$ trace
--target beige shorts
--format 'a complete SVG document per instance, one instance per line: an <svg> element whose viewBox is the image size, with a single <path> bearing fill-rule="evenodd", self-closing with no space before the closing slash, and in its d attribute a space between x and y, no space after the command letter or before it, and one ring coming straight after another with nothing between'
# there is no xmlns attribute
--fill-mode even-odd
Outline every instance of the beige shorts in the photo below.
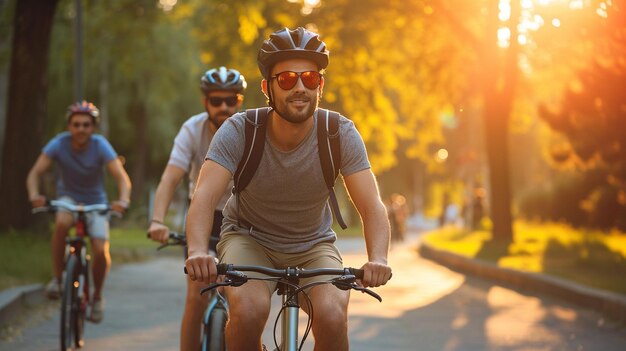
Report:
<svg viewBox="0 0 626 351"><path fill-rule="evenodd" d="M87 228L87 232L90 238L94 239L98 239L106 241L109 241L109 214L104 214L97 212L90 212L85 214ZM58 200L70 203L75 205L79 203L67 196L61 196ZM73 216L75 222L79 216L60 207L58 211L69 213Z"/></svg>
<svg viewBox="0 0 626 351"><path fill-rule="evenodd" d="M219 262L237 265L256 265L268 267L279 268L295 267L308 269L321 268L343 268L343 260L338 250L334 244L326 242L317 244L310 250L300 253L283 253L271 250L259 244L251 237L247 235L235 232L227 232L222 235L220 240L217 245L217 250ZM312 282L327 281L335 276L319 276L300 280L300 287ZM254 272L246 272L246 276L258 278L264 277L264 275ZM268 289L272 292L275 290L276 282L268 282Z"/></svg>

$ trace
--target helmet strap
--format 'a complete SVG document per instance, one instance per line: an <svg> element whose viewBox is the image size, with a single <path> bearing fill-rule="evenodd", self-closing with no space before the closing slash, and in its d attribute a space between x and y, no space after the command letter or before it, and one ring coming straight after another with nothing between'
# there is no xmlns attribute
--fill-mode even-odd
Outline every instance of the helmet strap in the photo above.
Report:
<svg viewBox="0 0 626 351"><path fill-rule="evenodd" d="M276 104L274 102L273 97L272 99L271 83L272 82L268 81L267 88L268 105L272 108L271 109L275 111L276 111L280 116L281 114L277 108Z"/></svg>

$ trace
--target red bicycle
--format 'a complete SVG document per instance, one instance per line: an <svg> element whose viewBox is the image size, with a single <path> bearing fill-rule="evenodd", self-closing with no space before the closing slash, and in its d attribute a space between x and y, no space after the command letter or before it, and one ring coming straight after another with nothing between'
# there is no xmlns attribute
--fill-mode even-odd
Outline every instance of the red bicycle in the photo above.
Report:
<svg viewBox="0 0 626 351"><path fill-rule="evenodd" d="M76 214L77 218L74 225L74 235L70 235L66 238L64 278L61 306L60 345L63 351L84 347L84 327L87 309L91 294L91 285L92 279L90 265L90 257L88 253L85 238L88 234L86 214L92 212L98 212L104 214L110 213L111 207L107 204L77 205L59 200L50 200L46 206L33 209L33 213L45 212L56 213L60 208Z"/></svg>

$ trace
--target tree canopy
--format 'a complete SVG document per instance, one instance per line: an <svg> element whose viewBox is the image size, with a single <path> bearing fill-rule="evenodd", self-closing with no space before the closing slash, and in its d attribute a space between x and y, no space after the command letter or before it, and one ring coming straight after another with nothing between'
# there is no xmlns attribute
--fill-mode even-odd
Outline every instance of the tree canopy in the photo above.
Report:
<svg viewBox="0 0 626 351"><path fill-rule="evenodd" d="M427 181L441 181L459 176L467 183L479 178L493 195L491 201L504 225L501 230L506 236L512 178L529 173L526 183L514 183L515 188L532 187L546 179L536 176L539 152L523 159L514 157L530 150L509 138L518 134L532 135L535 143L549 145L555 137L540 125L537 106L546 105L541 114L566 142L562 148L587 164L595 160L612 165L608 182L621 182L619 166L623 158L623 128L610 128L622 122L624 63L624 0L601 1L423 0L332 0L266 0L216 1L114 0L105 2L84 0L83 15L85 97L100 106L104 120L101 130L126 159L126 166L135 184L135 198L142 199L150 184L157 181L168 157L174 136L185 119L203 110L198 84L202 71L222 65L240 70L249 82L244 108L265 105L255 56L262 41L278 28L303 26L319 33L331 52L321 106L338 111L354 121L366 142L373 169L379 175L401 168L410 173L427 171ZM73 99L74 59L74 1L59 0L53 23L46 80L36 89L49 89L45 114L35 117L46 124L45 139L64 129L63 112ZM35 159L37 150L32 149L26 158ZM46 141L37 135L38 147Z"/></svg>

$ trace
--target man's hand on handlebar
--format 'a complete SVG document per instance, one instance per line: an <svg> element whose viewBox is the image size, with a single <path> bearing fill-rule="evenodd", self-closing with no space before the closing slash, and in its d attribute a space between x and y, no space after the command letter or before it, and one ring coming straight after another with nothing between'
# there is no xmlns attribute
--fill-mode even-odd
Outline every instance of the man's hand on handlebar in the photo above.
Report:
<svg viewBox="0 0 626 351"><path fill-rule="evenodd" d="M154 221L152 221L148 230L148 237L155 241L160 242L164 244L168 243L169 237L169 233L170 233L169 229L165 224Z"/></svg>
<svg viewBox="0 0 626 351"><path fill-rule="evenodd" d="M186 270L188 275L191 280L210 284L216 282L217 278L217 273L216 262L214 257L205 252L189 252L189 256L185 263Z"/></svg>
<svg viewBox="0 0 626 351"><path fill-rule="evenodd" d="M364 275L361 282L364 287L377 287L383 285L385 285L392 275L391 267L385 263L381 262L371 261L362 266L362 268L360 268L364 270Z"/></svg>
<svg viewBox="0 0 626 351"><path fill-rule="evenodd" d="M128 208L129 204L127 201L118 200L111 203L111 211L120 215L120 216L124 214Z"/></svg>
<svg viewBox="0 0 626 351"><path fill-rule="evenodd" d="M37 208L46 206L46 197L42 195L38 195L30 199L31 204L32 208Z"/></svg>

